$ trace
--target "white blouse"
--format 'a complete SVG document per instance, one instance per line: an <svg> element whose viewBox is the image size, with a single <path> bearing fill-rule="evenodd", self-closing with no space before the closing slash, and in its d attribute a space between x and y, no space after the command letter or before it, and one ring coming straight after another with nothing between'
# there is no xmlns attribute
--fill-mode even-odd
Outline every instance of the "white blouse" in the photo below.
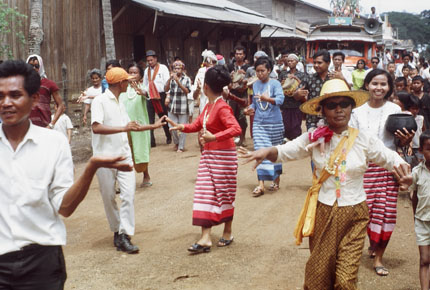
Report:
<svg viewBox="0 0 430 290"><path fill-rule="evenodd" d="M395 152L386 148L382 142L377 138L364 132L360 131L351 149L346 158L346 181L340 186L341 196L337 200L335 177L332 175L324 182L320 190L318 200L322 203L331 206L337 201L339 206L349 206L358 204L366 200L366 195L363 186L363 175L367 169L367 165L369 160L391 171L393 167L406 162ZM316 174L319 179L322 170L327 164L328 160L343 136L349 131L345 131L341 134L334 134L330 142L325 144L325 153L321 155L319 146L314 147L309 152L304 148L310 143L308 133L303 134L294 140L283 145L279 145L276 147L278 151L278 158L276 162L301 159L307 157L311 157L316 169Z"/></svg>
<svg viewBox="0 0 430 290"><path fill-rule="evenodd" d="M354 109L353 109L350 120L349 125L350 126L373 136L375 136L383 142L385 146L393 150L397 150L394 141L394 135L385 130L385 126L387 119L390 114L394 114L401 113L401 109L398 105L391 102L387 101L384 105L378 108L372 108L366 103L363 105Z"/></svg>

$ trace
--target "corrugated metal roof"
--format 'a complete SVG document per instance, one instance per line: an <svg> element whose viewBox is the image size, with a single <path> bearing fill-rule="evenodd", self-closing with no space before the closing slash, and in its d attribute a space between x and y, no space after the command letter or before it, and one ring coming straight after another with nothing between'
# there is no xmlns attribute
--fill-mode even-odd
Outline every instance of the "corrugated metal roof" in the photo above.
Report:
<svg viewBox="0 0 430 290"><path fill-rule="evenodd" d="M146 0L131 0L134 2L164 14L206 20L210 22L219 22L254 25L264 25L288 29L293 29L286 25L268 18L259 13L226 0L174 0L168 1Z"/></svg>
<svg viewBox="0 0 430 290"><path fill-rule="evenodd" d="M293 38L306 40L306 36L297 34L291 31L283 30L285 29L268 28L264 28L261 32L261 37L264 38Z"/></svg>

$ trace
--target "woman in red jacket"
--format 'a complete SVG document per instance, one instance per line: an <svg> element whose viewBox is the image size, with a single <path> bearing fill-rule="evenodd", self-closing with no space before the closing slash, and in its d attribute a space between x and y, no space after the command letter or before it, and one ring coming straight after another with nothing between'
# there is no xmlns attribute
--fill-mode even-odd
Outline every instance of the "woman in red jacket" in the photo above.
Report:
<svg viewBox="0 0 430 290"><path fill-rule="evenodd" d="M191 124L177 124L167 118L166 120L171 126L170 130L179 130L185 133L199 132L202 128L204 132L200 139L204 147L200 161L195 189L193 207L193 224L202 228L201 238L187 250L193 253L201 253L210 251L212 244L210 234L212 226L224 223L224 232L217 245L221 247L230 245L233 240L232 231L232 225L236 188L237 166L237 155L233 137L241 135L241 129L235 118L230 106L221 98L222 89L231 82L230 75L224 67L219 65L209 69L206 73L203 89L209 101L197 119Z"/></svg>

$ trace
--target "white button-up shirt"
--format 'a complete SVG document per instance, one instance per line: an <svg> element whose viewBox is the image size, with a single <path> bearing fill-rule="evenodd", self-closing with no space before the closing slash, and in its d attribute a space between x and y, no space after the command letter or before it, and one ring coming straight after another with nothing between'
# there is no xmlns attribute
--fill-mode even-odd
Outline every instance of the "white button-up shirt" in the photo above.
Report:
<svg viewBox="0 0 430 290"><path fill-rule="evenodd" d="M405 162L397 153L385 147L383 143L374 136L366 134L360 131L353 145L346 158L346 179L345 183L340 185L341 195L337 200L335 178L333 174L323 183L319 193L318 200L322 203L331 206L337 201L339 206L349 206L358 204L366 200L366 195L363 186L363 177L366 170L369 160L388 170L392 170L394 165L398 165ZM276 147L278 151L278 157L277 162L300 159L307 157L311 157L316 168L316 174L319 179L322 170L327 164L328 160L346 131L340 135L334 134L330 142L325 144L325 153L321 155L319 146L313 147L309 152L304 148L310 143L308 133L305 133L292 141Z"/></svg>
<svg viewBox="0 0 430 290"><path fill-rule="evenodd" d="M413 182L409 189L411 191L417 190L418 203L416 209L415 218L416 218L422 221L430 221L430 170L426 167L425 162L422 162L414 168L412 172Z"/></svg>
<svg viewBox="0 0 430 290"><path fill-rule="evenodd" d="M104 93L98 96L93 101L91 107L91 124L97 123L108 126L117 127L122 127L126 126L130 119L123 103L118 101L114 94L108 89ZM92 136L93 155L96 156L104 155L111 156L122 155L131 157L131 150L128 141L127 133L123 132L114 134L95 134L93 131Z"/></svg>
<svg viewBox="0 0 430 290"><path fill-rule="evenodd" d="M143 80L144 87L147 92L149 91L148 86L149 88L148 70L150 69L152 79L153 79L158 92L160 93L164 92L164 87L170 77L169 69L164 65L163 64L159 64L159 69L157 74L154 80L154 68L148 67L145 69L144 74L144 82Z"/></svg>
<svg viewBox="0 0 430 290"><path fill-rule="evenodd" d="M73 183L73 165L70 147L66 138L59 132L30 124L29 129L24 138L14 151L4 133L0 124L0 255L19 250L23 247L30 244L49 245L66 245L66 229L58 213L64 195Z"/></svg>

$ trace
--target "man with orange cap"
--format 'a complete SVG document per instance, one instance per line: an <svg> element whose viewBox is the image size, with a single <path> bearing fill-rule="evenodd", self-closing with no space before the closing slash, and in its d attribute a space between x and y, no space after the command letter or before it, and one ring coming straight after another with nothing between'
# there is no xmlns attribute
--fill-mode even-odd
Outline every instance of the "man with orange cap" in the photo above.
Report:
<svg viewBox="0 0 430 290"><path fill-rule="evenodd" d="M106 75L106 79L109 86L104 93L94 98L91 109L92 111L91 121L92 127L92 144L94 156L105 155L119 155L126 156L126 161L132 164L132 159L131 150L128 141L127 132L134 131L141 131L155 129L165 124L164 117L159 119L155 124L147 125L141 125L135 121L131 121L122 102L118 101L119 95L127 90L128 84L128 80L132 78L124 69L116 67L109 70ZM123 251L132 254L139 252L139 248L132 244L129 236L134 234L135 227L134 210L134 196L136 187L135 172L122 172L114 169L102 168L96 171L107 218L111 229L114 233L114 245L118 251ZM115 199L116 194L115 187L116 181L120 189L120 193L121 205L119 211Z"/></svg>

